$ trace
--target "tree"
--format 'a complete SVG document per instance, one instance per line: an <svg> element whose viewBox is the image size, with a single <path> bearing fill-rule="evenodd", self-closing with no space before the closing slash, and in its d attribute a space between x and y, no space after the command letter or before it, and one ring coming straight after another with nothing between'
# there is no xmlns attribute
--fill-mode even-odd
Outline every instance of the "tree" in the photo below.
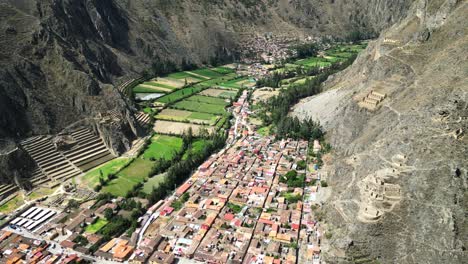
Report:
<svg viewBox="0 0 468 264"><path fill-rule="evenodd" d="M108 220L110 221L112 219L113 215L114 214L112 209L110 208L106 208L104 211L104 215L107 221Z"/></svg>

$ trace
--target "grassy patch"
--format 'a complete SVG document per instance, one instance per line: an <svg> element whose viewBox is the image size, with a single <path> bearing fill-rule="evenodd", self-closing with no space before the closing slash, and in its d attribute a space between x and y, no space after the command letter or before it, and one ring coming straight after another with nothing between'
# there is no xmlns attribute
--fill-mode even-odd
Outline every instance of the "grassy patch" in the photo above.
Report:
<svg viewBox="0 0 468 264"><path fill-rule="evenodd" d="M174 108L179 109L185 110L202 112L204 113L217 114L221 115L225 113L225 106L223 105L219 105L206 103L202 103L193 101L187 101L183 100L183 101L178 102L173 105Z"/></svg>
<svg viewBox="0 0 468 264"><path fill-rule="evenodd" d="M173 157L175 153L181 149L183 143L182 138L178 137L162 135L156 135L151 138L151 143L145 151L142 156L146 159L154 158L156 160L161 158L169 160Z"/></svg>
<svg viewBox="0 0 468 264"><path fill-rule="evenodd" d="M176 79L185 79L187 78L192 79L196 79L200 81L206 80L202 78L184 71L183 72L179 72L173 73L168 75L168 77Z"/></svg>
<svg viewBox="0 0 468 264"><path fill-rule="evenodd" d="M148 180L144 185L142 190L143 190L144 193L149 194L153 191L153 188L155 188L159 186L159 184L163 182L165 178L165 174L158 174L160 175L156 175L149 179Z"/></svg>
<svg viewBox="0 0 468 264"><path fill-rule="evenodd" d="M205 88L201 86L193 86L185 88L184 88L159 98L155 101L165 103L171 103L175 101L179 100L183 98L199 92Z"/></svg>
<svg viewBox="0 0 468 264"><path fill-rule="evenodd" d="M89 225L85 228L85 232L88 233L92 234L96 233L100 230L106 225L108 224L108 221L106 219L98 218L98 220L94 223L90 225Z"/></svg>
<svg viewBox="0 0 468 264"><path fill-rule="evenodd" d="M221 74L227 74L236 72L234 70L230 68L224 67L221 66L221 67L212 68L211 70L217 72Z"/></svg>
<svg viewBox="0 0 468 264"><path fill-rule="evenodd" d="M332 63L326 59L325 58L311 57L313 58L308 58L299 60L294 63L296 64L311 67L327 67L331 65Z"/></svg>
<svg viewBox="0 0 468 264"><path fill-rule="evenodd" d="M24 200L20 195L16 195L16 196L6 203L1 206L0 207L0 213L2 213L7 214L12 212L19 207L23 205L24 205Z"/></svg>
<svg viewBox="0 0 468 264"><path fill-rule="evenodd" d="M211 70L207 68L203 69L201 69L190 71L192 72L206 77L209 78L213 79L214 78L218 78L224 75L224 74Z"/></svg>
<svg viewBox="0 0 468 264"><path fill-rule="evenodd" d="M117 178L112 180L108 183L102 189L103 192L107 192L117 196L121 196L124 197L128 192L128 191L132 190L135 185L141 182L145 179L148 178L153 166L154 166L154 162L145 159L137 158L127 167L121 171L117 174Z"/></svg>
<svg viewBox="0 0 468 264"><path fill-rule="evenodd" d="M206 103L212 104L221 105L225 106L229 104L225 99L213 97L198 95L194 95L183 100Z"/></svg>
<svg viewBox="0 0 468 264"><path fill-rule="evenodd" d="M243 87L247 87L249 83L254 83L252 82L251 82L249 77L244 77L235 79L225 82L221 83L220 86L223 87L239 89Z"/></svg>
<svg viewBox="0 0 468 264"><path fill-rule="evenodd" d="M167 93L167 90L164 88L160 88L155 86L151 87L146 87L139 85L133 88L133 93Z"/></svg>
<svg viewBox="0 0 468 264"><path fill-rule="evenodd" d="M48 188L40 188L36 189L28 195L27 194L27 199L30 200L35 200L49 195L53 193L54 193L57 188L52 188L54 189ZM74 177L73 179L75 179Z"/></svg>
<svg viewBox="0 0 468 264"><path fill-rule="evenodd" d="M269 136L271 133L272 127L270 126L264 126L266 127L262 127L257 130L257 133L263 136Z"/></svg>
<svg viewBox="0 0 468 264"><path fill-rule="evenodd" d="M82 178L82 183L89 187L89 188L93 188L99 183L99 179L102 171L102 175L106 181L108 176L111 173L115 174L116 173L129 162L129 158L118 158L107 162L100 166L92 170L87 172Z"/></svg>

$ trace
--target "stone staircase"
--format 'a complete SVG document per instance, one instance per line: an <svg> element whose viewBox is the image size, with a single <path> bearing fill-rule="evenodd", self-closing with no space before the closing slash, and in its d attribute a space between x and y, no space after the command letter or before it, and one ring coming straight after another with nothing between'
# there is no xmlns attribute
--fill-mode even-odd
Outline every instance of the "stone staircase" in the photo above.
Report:
<svg viewBox="0 0 468 264"><path fill-rule="evenodd" d="M150 115L147 114L143 112L139 112L136 116L136 119L138 123L141 127L147 127L150 123Z"/></svg>

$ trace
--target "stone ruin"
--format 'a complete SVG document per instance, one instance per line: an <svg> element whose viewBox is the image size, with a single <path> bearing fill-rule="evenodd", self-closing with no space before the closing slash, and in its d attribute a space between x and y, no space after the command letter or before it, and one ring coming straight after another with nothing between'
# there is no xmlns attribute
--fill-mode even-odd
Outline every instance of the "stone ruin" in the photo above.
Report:
<svg viewBox="0 0 468 264"><path fill-rule="evenodd" d="M360 190L361 200L359 207L358 219L364 222L372 222L377 221L387 212L393 211L394 206L401 200L401 189L400 185L395 183L401 174L405 172L406 162L406 156L402 155L395 155L392 159L392 167L379 170L369 175L357 184Z"/></svg>
<svg viewBox="0 0 468 264"><path fill-rule="evenodd" d="M373 90L371 92L364 97L362 99L358 104L360 107L365 108L371 111L376 110L379 104L386 98L386 94L385 93L381 93Z"/></svg>

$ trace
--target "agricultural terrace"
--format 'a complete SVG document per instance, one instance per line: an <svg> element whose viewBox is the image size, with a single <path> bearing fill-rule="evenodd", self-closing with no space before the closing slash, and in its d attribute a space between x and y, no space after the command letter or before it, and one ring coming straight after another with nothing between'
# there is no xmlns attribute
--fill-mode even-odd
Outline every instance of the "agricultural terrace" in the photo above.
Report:
<svg viewBox="0 0 468 264"><path fill-rule="evenodd" d="M188 122L198 124L202 124L213 125L217 122L220 117L216 115L207 113L196 112L174 109L163 109L156 117L156 119L163 120L171 121Z"/></svg>
<svg viewBox="0 0 468 264"><path fill-rule="evenodd" d="M166 134L170 134L181 135L185 132L189 130L191 128L194 134L198 135L202 129L206 129L210 133L215 131L214 127L207 126L187 123L176 122L161 120L156 120L153 130L157 133Z"/></svg>

